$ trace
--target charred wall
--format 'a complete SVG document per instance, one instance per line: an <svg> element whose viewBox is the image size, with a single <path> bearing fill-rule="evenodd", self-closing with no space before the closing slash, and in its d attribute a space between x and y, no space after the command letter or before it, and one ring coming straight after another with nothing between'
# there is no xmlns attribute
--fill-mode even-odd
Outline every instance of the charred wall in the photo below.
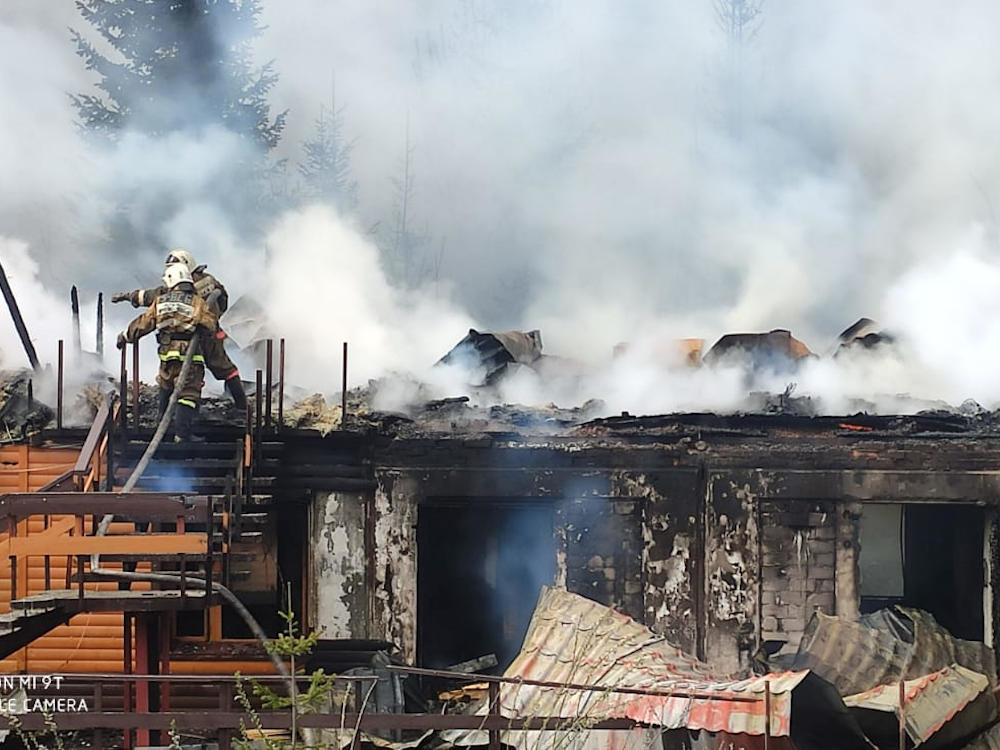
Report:
<svg viewBox="0 0 1000 750"><path fill-rule="evenodd" d="M730 670L746 666L762 640L780 640L793 650L814 610L856 617L859 599L859 524L864 503L959 503L995 506L1000 498L1000 475L987 468L1000 456L992 443L896 439L879 441L793 435L665 441L644 436L621 439L536 440L497 435L472 439L454 436L375 442L371 450L374 493L332 494L318 501L314 517L323 519L311 536L318 550L313 568L317 624L332 617L338 633L388 639L398 644L407 658L418 662L418 623L428 624L417 587L420 553L417 530L423 505L447 503L456 508L523 502L545 503L552 507L553 582L639 618L679 646ZM988 584L996 578L996 532L986 544ZM995 611L995 598L968 605Z"/></svg>

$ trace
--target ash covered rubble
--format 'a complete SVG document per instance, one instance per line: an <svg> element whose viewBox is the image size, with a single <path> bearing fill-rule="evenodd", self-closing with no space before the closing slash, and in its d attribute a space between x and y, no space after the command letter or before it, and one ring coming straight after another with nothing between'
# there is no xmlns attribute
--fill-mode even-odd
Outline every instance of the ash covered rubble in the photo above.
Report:
<svg viewBox="0 0 1000 750"><path fill-rule="evenodd" d="M348 418L354 427L368 427L401 436L441 432L591 435L627 430L631 424L657 431L657 417L637 417L629 413L611 414L600 393L573 406L542 401L526 404L509 402L505 386L517 378L530 377L542 394L551 383L581 385L589 372L585 366L574 360L542 354L542 335L538 330L489 333L472 329L434 365L460 373L465 387L432 385L409 374L388 374L348 393ZM829 420L842 429L863 432L919 433L993 433L1000 430L1000 411L991 411L971 399L957 405L898 394L848 400L849 408L835 413L850 416L833 417L817 396L800 391L794 377L804 363L822 359L787 330L777 329L764 333L725 334L703 355L703 340L685 339L666 343L653 354L663 373L682 371L689 377L699 378L703 369L734 368L741 372L745 394L737 407L704 415L705 420L763 416ZM896 345L898 339L864 317L843 331L825 358L832 360L882 353ZM339 406L326 407L313 397L313 405L293 412L296 426L309 427L316 423L323 429L340 419ZM676 431L691 421L691 411L675 411L661 421ZM615 347L614 358L626 357L633 348L626 342ZM778 374L786 384L782 391L767 390Z"/></svg>

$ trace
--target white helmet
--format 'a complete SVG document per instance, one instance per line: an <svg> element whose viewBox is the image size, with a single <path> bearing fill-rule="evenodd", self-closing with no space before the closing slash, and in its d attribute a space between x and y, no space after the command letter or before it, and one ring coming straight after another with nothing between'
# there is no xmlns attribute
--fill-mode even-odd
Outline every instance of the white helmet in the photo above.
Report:
<svg viewBox="0 0 1000 750"><path fill-rule="evenodd" d="M167 265L163 275L163 282L166 287L170 289L183 282L193 282L192 275L187 265L181 262L175 262Z"/></svg>
<svg viewBox="0 0 1000 750"><path fill-rule="evenodd" d="M191 253L187 250L183 248L175 248L170 250L166 258L165 265L169 266L170 264L181 263L187 266L188 270L193 273L196 267L195 261Z"/></svg>

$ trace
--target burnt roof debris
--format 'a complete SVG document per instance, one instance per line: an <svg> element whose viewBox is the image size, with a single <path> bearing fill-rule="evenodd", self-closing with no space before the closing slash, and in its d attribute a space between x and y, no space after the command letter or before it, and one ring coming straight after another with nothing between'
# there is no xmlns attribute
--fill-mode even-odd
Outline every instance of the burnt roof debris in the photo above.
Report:
<svg viewBox="0 0 1000 750"><path fill-rule="evenodd" d="M703 360L706 365L741 365L753 371L768 370L779 372L793 372L803 359L815 356L804 343L794 338L787 329L775 329L767 333L749 333L727 334L721 337L704 356Z"/></svg>
<svg viewBox="0 0 1000 750"><path fill-rule="evenodd" d="M541 358L542 344L540 331L534 330L526 332L516 331L485 333L470 329L467 335L435 364L457 367L465 371L470 379L470 385L492 385L500 379L512 364L531 365Z"/></svg>
<svg viewBox="0 0 1000 750"><path fill-rule="evenodd" d="M771 737L788 738L800 750L871 748L837 693L808 671L780 671L764 675L723 673L676 647L644 625L607 606L568 591L547 586L543 588L520 651L503 675L518 682L500 684L496 708L504 717L538 715L588 721L627 717L646 726L644 742L659 742L662 729L731 734L738 746L747 746L766 731L764 722L759 720L765 689L771 694ZM552 733L509 732L500 740L518 749L556 750L565 740ZM482 731L442 731L442 738L456 745L484 745L487 739ZM601 746L614 747L613 735L602 733ZM488 710L482 702L471 712L482 715ZM568 683L574 687L555 689L550 686Z"/></svg>
<svg viewBox="0 0 1000 750"><path fill-rule="evenodd" d="M0 373L0 444L26 441L56 417L54 410L34 397L30 370L26 371Z"/></svg>
<svg viewBox="0 0 1000 750"><path fill-rule="evenodd" d="M893 335L882 330L876 322L866 317L862 317L839 335L837 347L833 355L835 358L849 351L856 351L860 349L869 350L894 344L896 340Z"/></svg>
<svg viewBox="0 0 1000 750"><path fill-rule="evenodd" d="M834 685L856 711L875 710L881 694L895 695L899 681L907 681L907 731L916 745L936 733L934 746L950 746L961 739L970 737L996 721L998 716L996 655L992 648L981 642L967 641L954 637L927 612L898 605L859 617L855 622L817 612L812 615L795 655L775 657L771 663L791 669L809 669ZM861 713L862 726L879 745L892 738L892 722L885 723L880 717Z"/></svg>

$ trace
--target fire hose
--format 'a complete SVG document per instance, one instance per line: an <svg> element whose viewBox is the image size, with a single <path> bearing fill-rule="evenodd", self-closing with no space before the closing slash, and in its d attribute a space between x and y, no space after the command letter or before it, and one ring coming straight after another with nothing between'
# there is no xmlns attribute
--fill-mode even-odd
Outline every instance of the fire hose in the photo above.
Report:
<svg viewBox="0 0 1000 750"><path fill-rule="evenodd" d="M169 401L151 441L122 489L121 495L132 492L166 434L180 395L181 386L186 380L198 347L198 337L193 337L188 348L179 374L175 381ZM143 573L103 570L99 566L99 554L91 556L91 573L98 576L119 580L156 582L181 584L181 577L162 573ZM217 590L238 613L262 644L267 643L268 637L254 617L233 593L223 585L213 582L213 590ZM277 655L268 651L273 663L281 676L291 679L286 666ZM108 513L101 520L95 535L102 536L107 534L114 516ZM186 577L183 582L207 589L206 579Z"/></svg>

